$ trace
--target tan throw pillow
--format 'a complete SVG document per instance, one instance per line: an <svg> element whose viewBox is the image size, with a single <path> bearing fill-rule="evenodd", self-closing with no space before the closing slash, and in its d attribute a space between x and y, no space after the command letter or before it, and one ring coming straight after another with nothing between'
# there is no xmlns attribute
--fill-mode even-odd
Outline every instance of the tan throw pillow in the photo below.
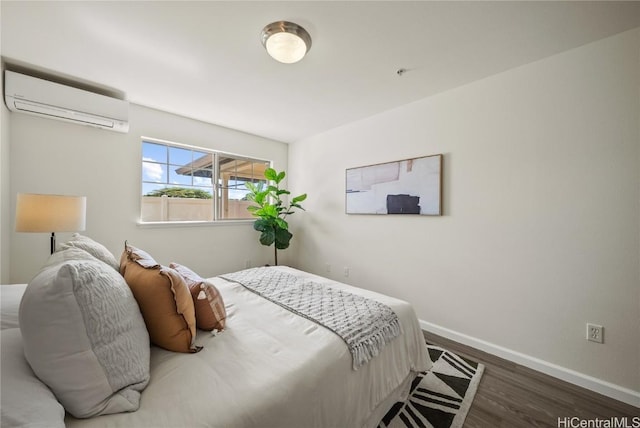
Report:
<svg viewBox="0 0 640 428"><path fill-rule="evenodd" d="M202 349L194 345L196 333L195 311L190 292L181 275L174 270L160 265L146 252L125 243L125 249L120 260L120 272L124 277L138 303L152 343L165 349L177 352L196 352Z"/></svg>
<svg viewBox="0 0 640 428"><path fill-rule="evenodd" d="M223 330L226 322L226 312L222 296L214 285L206 281L186 266L171 262L170 267L176 270L184 279L191 292L195 308L197 328L208 331L215 330Z"/></svg>

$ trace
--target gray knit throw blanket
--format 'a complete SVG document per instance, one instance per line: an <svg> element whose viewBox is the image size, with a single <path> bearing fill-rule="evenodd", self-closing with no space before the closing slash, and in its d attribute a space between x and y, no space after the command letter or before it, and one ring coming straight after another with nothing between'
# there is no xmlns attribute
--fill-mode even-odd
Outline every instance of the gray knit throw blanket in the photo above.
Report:
<svg viewBox="0 0 640 428"><path fill-rule="evenodd" d="M258 267L220 276L224 279L240 284L249 290L277 304L330 330L343 339L352 354L354 371L377 355L386 344L401 334L401 327L397 316L390 307L379 302L338 289L334 289L306 278L268 267Z"/></svg>

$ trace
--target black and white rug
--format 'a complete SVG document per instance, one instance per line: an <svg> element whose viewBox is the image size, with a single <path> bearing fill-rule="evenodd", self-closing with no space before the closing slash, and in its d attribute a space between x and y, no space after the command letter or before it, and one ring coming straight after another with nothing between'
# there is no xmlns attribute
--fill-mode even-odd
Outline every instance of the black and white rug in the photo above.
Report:
<svg viewBox="0 0 640 428"><path fill-rule="evenodd" d="M416 377L411 386L411 391L407 401L396 403L379 424L378 428L458 428L462 427L474 397L484 369L483 365L461 357L440 347L427 345L429 356L434 364L431 370L422 373Z"/></svg>

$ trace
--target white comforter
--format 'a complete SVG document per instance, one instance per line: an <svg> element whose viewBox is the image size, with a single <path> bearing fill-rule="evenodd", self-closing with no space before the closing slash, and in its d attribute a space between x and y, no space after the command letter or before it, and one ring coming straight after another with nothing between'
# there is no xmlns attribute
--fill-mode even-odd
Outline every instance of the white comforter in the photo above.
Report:
<svg viewBox="0 0 640 428"><path fill-rule="evenodd" d="M377 357L355 372L352 367L352 358L344 342L332 332L254 294L241 286L216 277L210 279L222 293L228 311L227 328L217 336L199 330L196 343L205 347L197 354L179 354L153 347L151 355L151 381L143 393L140 410L132 413L111 415L82 420L66 417L67 427L248 427L343 428L376 426L392 402L406 391L407 379L413 373L426 370L430 367L422 334L412 307L408 303L386 296L341 284L285 267L278 267L293 273L310 276L317 280L387 304L396 312L402 324L403 334L387 345Z"/></svg>

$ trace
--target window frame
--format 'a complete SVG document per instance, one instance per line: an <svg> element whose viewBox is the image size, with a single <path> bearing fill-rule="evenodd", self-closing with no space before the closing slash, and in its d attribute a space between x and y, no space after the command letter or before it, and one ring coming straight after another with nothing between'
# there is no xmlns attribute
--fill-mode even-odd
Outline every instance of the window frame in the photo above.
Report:
<svg viewBox="0 0 640 428"><path fill-rule="evenodd" d="M139 201L138 218L137 224L141 227L169 227L212 226L236 224L251 224L256 220L252 218L221 218L220 212L223 205L219 202L223 199L217 195L220 193L229 188L220 184L221 179L220 172L220 157L225 157L257 163L264 163L266 167L273 167L273 160L269 160L261 158L244 155L203 147L155 138L142 136L140 139L140 155L139 159L140 173ZM143 168L144 158L144 143L156 144L171 148L171 147L190 150L207 153L212 155L212 195L211 202L213 213L213 220L168 220L148 221L142 220L142 198L144 195L143 190L145 183L153 184L153 182L145 181ZM170 160L168 155L165 163L155 162L167 166L167 182L163 185L171 186L169 175ZM192 180L192 185L187 187L196 188ZM264 179L268 184L268 179ZM175 185L181 187L181 185Z"/></svg>

